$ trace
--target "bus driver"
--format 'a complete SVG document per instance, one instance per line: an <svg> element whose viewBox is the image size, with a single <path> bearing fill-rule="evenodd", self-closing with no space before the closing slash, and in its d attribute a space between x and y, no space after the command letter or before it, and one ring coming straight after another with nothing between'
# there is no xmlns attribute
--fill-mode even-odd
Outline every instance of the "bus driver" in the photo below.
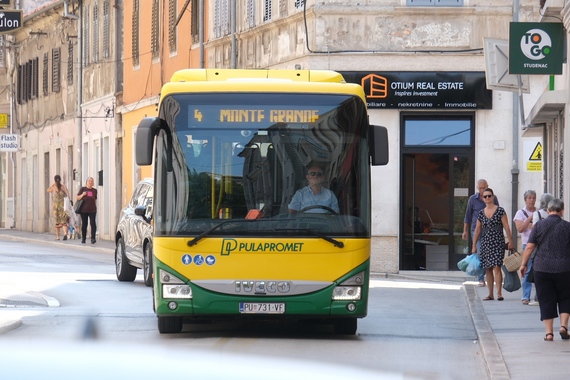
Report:
<svg viewBox="0 0 570 380"><path fill-rule="evenodd" d="M290 213L304 212L311 213L325 213L330 212L339 213L338 200L332 191L322 186L324 179L324 170L319 164L313 164L308 167L306 178L308 182L308 186L298 190L294 195L288 207Z"/></svg>

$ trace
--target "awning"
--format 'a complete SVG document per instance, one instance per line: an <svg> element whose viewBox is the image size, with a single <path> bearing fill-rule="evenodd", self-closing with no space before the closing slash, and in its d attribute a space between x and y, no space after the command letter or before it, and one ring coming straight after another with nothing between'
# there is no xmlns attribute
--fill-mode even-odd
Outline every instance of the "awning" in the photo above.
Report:
<svg viewBox="0 0 570 380"><path fill-rule="evenodd" d="M525 121L525 125L542 124L551 122L558 117L559 113L564 110L568 99L567 91L559 90L557 91L547 91L542 94L533 107Z"/></svg>

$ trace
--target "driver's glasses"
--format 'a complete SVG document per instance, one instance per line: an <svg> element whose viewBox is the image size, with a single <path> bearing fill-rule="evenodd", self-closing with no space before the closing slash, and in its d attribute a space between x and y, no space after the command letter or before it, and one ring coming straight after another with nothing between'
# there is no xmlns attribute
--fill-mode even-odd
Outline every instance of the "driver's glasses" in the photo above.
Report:
<svg viewBox="0 0 570 380"><path fill-rule="evenodd" d="M320 177L324 174L321 172L309 172L309 175L313 177Z"/></svg>

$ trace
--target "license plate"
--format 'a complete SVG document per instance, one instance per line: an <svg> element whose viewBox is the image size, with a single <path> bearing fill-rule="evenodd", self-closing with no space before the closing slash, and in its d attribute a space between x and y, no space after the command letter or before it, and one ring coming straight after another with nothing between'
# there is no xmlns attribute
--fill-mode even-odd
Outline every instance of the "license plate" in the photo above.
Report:
<svg viewBox="0 0 570 380"><path fill-rule="evenodd" d="M246 314L283 314L285 311L285 303L245 303L243 302L239 304L239 312Z"/></svg>

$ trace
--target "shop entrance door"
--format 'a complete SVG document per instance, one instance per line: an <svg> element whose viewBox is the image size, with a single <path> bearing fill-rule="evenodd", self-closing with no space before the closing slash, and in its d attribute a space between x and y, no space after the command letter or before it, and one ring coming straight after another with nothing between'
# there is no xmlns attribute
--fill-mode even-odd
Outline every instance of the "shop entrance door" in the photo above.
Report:
<svg viewBox="0 0 570 380"><path fill-rule="evenodd" d="M461 118L457 120L440 120L403 117L403 133L413 133L412 137L405 137L402 149L401 181L402 191L400 225L400 270L457 270L457 262L463 258L468 251L469 241L462 240L463 224L467 202L474 186L474 167L472 118ZM440 136L457 136L455 129L467 136L462 140L455 140L455 146L436 143L446 140ZM419 144L424 141L432 141L436 144Z"/></svg>

